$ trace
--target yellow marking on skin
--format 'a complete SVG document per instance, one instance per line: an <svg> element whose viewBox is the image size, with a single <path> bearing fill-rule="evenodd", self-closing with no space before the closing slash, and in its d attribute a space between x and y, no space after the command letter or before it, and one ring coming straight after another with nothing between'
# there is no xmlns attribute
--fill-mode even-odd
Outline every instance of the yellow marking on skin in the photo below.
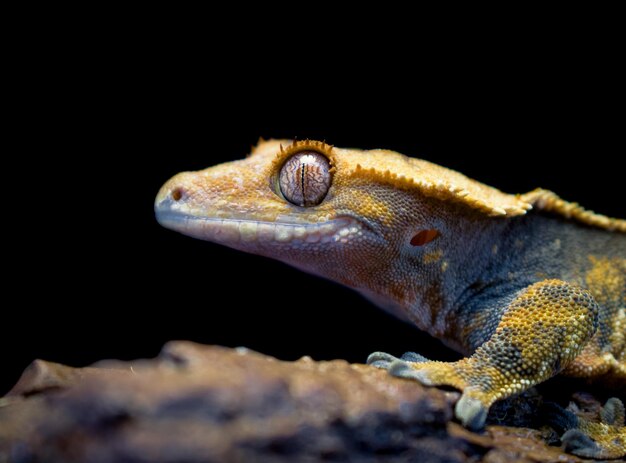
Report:
<svg viewBox="0 0 626 463"><path fill-rule="evenodd" d="M423 259L422 259L424 264L429 264L437 262L441 259L443 255L443 251L441 249L437 249L424 254Z"/></svg>
<svg viewBox="0 0 626 463"><path fill-rule="evenodd" d="M492 248L492 254L495 255L498 253L498 245L496 244L494 244Z"/></svg>
<svg viewBox="0 0 626 463"><path fill-rule="evenodd" d="M358 196L358 201L355 201L353 205L358 212L359 215L363 217L377 217L387 226L392 225L395 218L395 213L390 206L390 204L382 199L383 198L378 199L372 195L364 194Z"/></svg>
<svg viewBox="0 0 626 463"><path fill-rule="evenodd" d="M626 259L599 257L590 254L588 257L593 267L587 272L586 279L586 283L594 297L600 304L605 304L610 300L616 299L622 292L622 302L626 304L626 291L623 289L626 288Z"/></svg>
<svg viewBox="0 0 626 463"><path fill-rule="evenodd" d="M448 261L443 261L441 265L441 269L443 273L444 272L447 270L449 263L448 265Z"/></svg>
<svg viewBox="0 0 626 463"><path fill-rule="evenodd" d="M609 372L618 376L626 376L619 372L626 367L624 360L626 353L626 324L623 319L623 315L626 304L626 259L599 257L590 254L588 258L592 266L585 275L585 282L590 292L601 307L599 315L599 327L591 341L584 348L573 364L564 371L567 375L578 377L588 377L599 376ZM616 306L615 302L621 300L622 307ZM610 352L606 352L606 346L610 346Z"/></svg>
<svg viewBox="0 0 626 463"><path fill-rule="evenodd" d="M546 280L532 286L519 296L514 305L518 306L518 312L511 312L512 316L505 316L499 326L498 330L508 326L512 333L507 336L507 340L518 348L525 363L538 365L545 360L550 360L550 355L544 355L542 346L548 344L555 327L563 327L567 329L568 333L559 355L563 363L570 363L581 349L578 339L582 341L585 337L590 336L592 323L589 314L589 307L593 304L591 298L585 297L583 291L574 287L567 287L557 280ZM545 371L538 371L539 375L543 380L551 375L548 366L551 362L547 361ZM529 334L536 340L545 339L545 342L533 342ZM567 297L562 293L563 289L568 292ZM557 305L560 309L556 310Z"/></svg>
<svg viewBox="0 0 626 463"><path fill-rule="evenodd" d="M610 342L616 353L615 357L622 362L622 368L626 369L626 308L621 307L614 318L612 332L610 336Z"/></svg>

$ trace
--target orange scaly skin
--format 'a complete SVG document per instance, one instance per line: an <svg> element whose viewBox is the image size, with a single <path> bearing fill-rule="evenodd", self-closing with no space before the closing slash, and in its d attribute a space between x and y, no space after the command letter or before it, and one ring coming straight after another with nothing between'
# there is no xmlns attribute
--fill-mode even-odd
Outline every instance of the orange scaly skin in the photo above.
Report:
<svg viewBox="0 0 626 463"><path fill-rule="evenodd" d="M589 378L623 388L626 383L626 221L596 214L562 200L549 191L538 190L522 195L509 195L437 165L389 151L332 148L320 142L261 141L248 158L195 172L180 173L168 181L157 195L155 210L160 224L185 234L276 259L354 288L380 306L446 342L468 358L452 363L429 361L418 354L408 353L399 359L383 352L370 355L368 362L397 376L413 379L428 385L450 385L463 391L454 413L468 428L482 428L489 408L495 401L523 391L557 374ZM624 456L625 429L618 419L612 425L613 445L594 431L595 427L581 420L577 430L564 433L565 446L578 455L614 458Z"/></svg>

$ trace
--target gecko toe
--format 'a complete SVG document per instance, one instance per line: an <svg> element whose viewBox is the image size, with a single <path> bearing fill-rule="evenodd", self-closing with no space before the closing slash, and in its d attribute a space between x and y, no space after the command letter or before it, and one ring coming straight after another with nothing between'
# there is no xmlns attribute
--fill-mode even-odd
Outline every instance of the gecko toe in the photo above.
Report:
<svg viewBox="0 0 626 463"><path fill-rule="evenodd" d="M479 400L473 397L463 394L455 406L455 415L462 423L466 428L473 430L480 430L484 428L485 423L488 411L488 408Z"/></svg>
<svg viewBox="0 0 626 463"><path fill-rule="evenodd" d="M406 361L399 359L394 360L389 367L389 373L393 376L410 379L417 379L415 375L416 372Z"/></svg>
<svg viewBox="0 0 626 463"><path fill-rule="evenodd" d="M620 426L625 426L625 408L623 403L617 398L613 397L613 398L608 399L601 411L600 415L602 422L609 425Z"/></svg>
<svg viewBox="0 0 626 463"><path fill-rule="evenodd" d="M408 379L412 379L417 381L424 385L430 386L434 385L426 370L422 370L412 367L410 363L400 359L396 359L388 368L389 373L393 376Z"/></svg>
<svg viewBox="0 0 626 463"><path fill-rule="evenodd" d="M595 441L583 432L577 429L571 429L562 435L561 440L564 445L565 451L581 457L589 457L593 458L599 454L601 450Z"/></svg>
<svg viewBox="0 0 626 463"><path fill-rule="evenodd" d="M367 357L366 363L377 368L388 369L391 363L398 359L394 356L390 354L383 352L374 352Z"/></svg>

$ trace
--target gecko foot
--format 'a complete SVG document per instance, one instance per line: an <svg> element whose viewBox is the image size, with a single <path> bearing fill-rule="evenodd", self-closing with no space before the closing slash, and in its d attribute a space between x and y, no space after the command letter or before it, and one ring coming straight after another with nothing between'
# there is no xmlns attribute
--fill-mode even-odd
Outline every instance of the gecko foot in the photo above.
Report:
<svg viewBox="0 0 626 463"><path fill-rule="evenodd" d="M549 404L547 417L551 425L558 431L563 433L561 438L565 451L581 457L600 459L613 459L626 457L626 429L624 421L624 405L618 398L610 398L600 412L598 421L592 421L578 416L570 410L566 410L554 404Z"/></svg>
<svg viewBox="0 0 626 463"><path fill-rule="evenodd" d="M489 408L495 399L488 392L482 391L478 384L481 380L480 372L475 373L467 361L463 361L451 363L434 361L430 361L421 355L413 352L407 352L400 358L381 352L375 352L368 357L367 363L378 368L386 369L393 376L417 381L423 385L432 386L450 386L464 391L455 408L455 415L467 428L478 430L483 429Z"/></svg>

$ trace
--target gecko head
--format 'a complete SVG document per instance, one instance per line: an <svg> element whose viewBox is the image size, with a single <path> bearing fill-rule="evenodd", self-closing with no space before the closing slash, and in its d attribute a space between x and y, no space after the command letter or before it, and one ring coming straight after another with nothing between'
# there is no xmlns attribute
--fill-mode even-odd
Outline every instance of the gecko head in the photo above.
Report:
<svg viewBox="0 0 626 463"><path fill-rule="evenodd" d="M156 217L161 225L190 236L280 260L312 273L333 279L353 287L363 286L356 269L363 275L377 272L385 254L391 252L385 232L395 216L389 205L376 195L376 188L354 175L356 167L352 161L359 157L360 151L333 148L321 142L272 140L260 143L246 159L222 164L201 171L180 173L166 182L159 192L155 202Z"/></svg>
<svg viewBox="0 0 626 463"><path fill-rule="evenodd" d="M430 243L439 237L441 212L436 188L418 184L406 174L419 173L420 169L438 181L447 175L461 175L435 165L383 150L366 151L334 148L317 141L270 140L260 142L247 158L215 166L201 171L180 173L165 183L158 194L155 204L156 218L163 226L190 236L273 258L362 291L382 304L391 299L403 306L408 296L406 279L415 279L408 269L418 268L423 264L426 253L430 252L429 263L436 263L440 256ZM441 170L434 174L424 167Z"/></svg>

